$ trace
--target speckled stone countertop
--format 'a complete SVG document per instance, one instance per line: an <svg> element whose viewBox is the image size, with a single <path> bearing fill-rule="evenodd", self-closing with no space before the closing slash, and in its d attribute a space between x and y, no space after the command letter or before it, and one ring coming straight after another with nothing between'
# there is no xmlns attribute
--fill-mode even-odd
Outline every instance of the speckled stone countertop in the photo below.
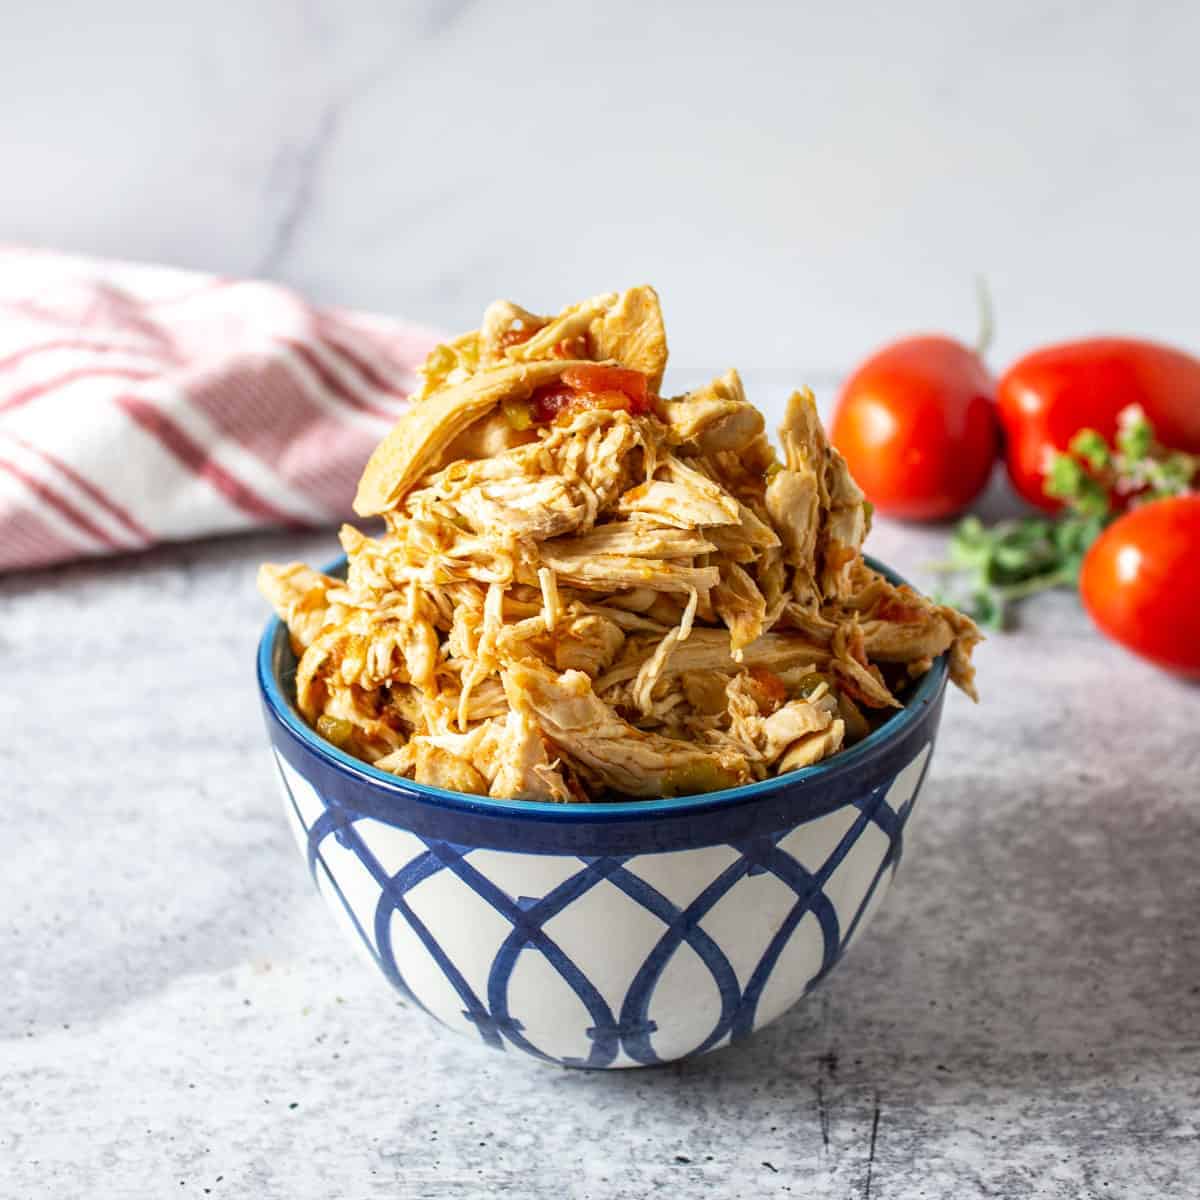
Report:
<svg viewBox="0 0 1200 1200"><path fill-rule="evenodd" d="M646 1196L1014 1197L1189 1196L1200 1160L1200 693L1132 660L1094 635L1071 595L1050 595L1027 607L1020 633L993 637L978 653L983 705L952 695L897 887L870 931L818 993L745 1045L684 1065L628 1072L568 1072L502 1056L437 1030L353 958L308 881L279 811L257 706L251 657L265 614L252 583L261 558L331 558L331 534L218 541L0 581L5 861L0 928L0 1197L397 1197L480 1196L640 1198ZM870 548L917 578L945 535L879 523Z"/></svg>

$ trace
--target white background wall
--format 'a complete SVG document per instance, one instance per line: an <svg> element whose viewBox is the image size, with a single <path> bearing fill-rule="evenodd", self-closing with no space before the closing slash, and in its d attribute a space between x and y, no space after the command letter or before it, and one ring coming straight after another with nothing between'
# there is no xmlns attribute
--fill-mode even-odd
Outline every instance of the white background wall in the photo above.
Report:
<svg viewBox="0 0 1200 1200"><path fill-rule="evenodd" d="M663 292L677 363L838 372L883 338L917 328L974 329L973 275L986 274L999 312L997 362L1040 341L1100 329L1141 332L1200 348L1200 5L1193 3L764 3L673 3L462 0L173 4L132 0L71 4L0 0L0 238L280 278L321 299L388 310L446 326L469 326L486 300L505 293L540 308L643 279Z"/></svg>

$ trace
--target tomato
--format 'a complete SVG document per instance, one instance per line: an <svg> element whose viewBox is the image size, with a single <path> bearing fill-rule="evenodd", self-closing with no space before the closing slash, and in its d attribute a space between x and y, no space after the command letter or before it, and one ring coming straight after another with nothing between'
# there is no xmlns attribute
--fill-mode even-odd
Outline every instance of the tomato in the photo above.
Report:
<svg viewBox="0 0 1200 1200"><path fill-rule="evenodd" d="M892 343L866 360L847 381L837 401L830 435L863 491L879 512L909 520L941 520L963 511L987 484L999 448L993 381L978 353L954 340L943 336L919 336Z"/></svg>
<svg viewBox="0 0 1200 1200"><path fill-rule="evenodd" d="M749 673L751 695L762 713L772 714L788 701L788 695L786 685L779 675L764 667L751 667Z"/></svg>
<svg viewBox="0 0 1200 1200"><path fill-rule="evenodd" d="M538 424L544 424L554 420L563 410L569 407L578 399L580 394L562 382L557 382L542 387L535 391L530 401L532 417L532 421Z"/></svg>
<svg viewBox="0 0 1200 1200"><path fill-rule="evenodd" d="M1200 680L1200 494L1194 493L1147 503L1119 517L1096 539L1084 559L1080 580L1081 595L1092 620L1102 631L1128 649L1163 668Z"/></svg>
<svg viewBox="0 0 1200 1200"><path fill-rule="evenodd" d="M1200 359L1169 347L1135 339L1095 338L1046 347L1019 360L1001 377L998 387L999 414L1007 436L1007 468L1014 487L1028 502L1053 512L1060 504L1044 495L1044 467L1049 450L1065 450L1074 434L1086 426L1095 429L1111 442L1116 430L1119 411L1132 404L1141 405L1164 446L1200 453Z"/></svg>
<svg viewBox="0 0 1200 1200"><path fill-rule="evenodd" d="M533 420L539 423L549 422L565 409L583 407L600 407L626 410L638 415L648 412L651 406L645 375L635 370L600 364L583 364L565 369L557 382L539 389L532 398Z"/></svg>
<svg viewBox="0 0 1200 1200"><path fill-rule="evenodd" d="M568 368L562 372L561 379L570 387L580 392L595 394L610 391L623 392L629 397L638 411L645 411L647 399L647 376L636 370L599 364L587 364Z"/></svg>

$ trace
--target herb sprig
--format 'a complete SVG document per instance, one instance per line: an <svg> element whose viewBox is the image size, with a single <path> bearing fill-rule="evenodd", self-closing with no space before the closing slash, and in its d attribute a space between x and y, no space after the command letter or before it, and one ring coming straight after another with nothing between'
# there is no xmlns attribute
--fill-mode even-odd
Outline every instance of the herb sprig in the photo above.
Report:
<svg viewBox="0 0 1200 1200"><path fill-rule="evenodd" d="M947 561L932 566L952 578L953 596L945 597L983 625L1000 630L1010 622L1012 604L1026 597L1051 588L1076 586L1085 553L1109 522L1130 506L1189 491L1200 478L1200 457L1164 448L1155 438L1153 427L1139 405L1123 409L1112 445L1095 429L1083 428L1071 440L1068 451L1049 454L1044 489L1047 495L1064 502L1064 511L1056 517L1022 517L986 526L974 515L960 521L949 542Z"/></svg>

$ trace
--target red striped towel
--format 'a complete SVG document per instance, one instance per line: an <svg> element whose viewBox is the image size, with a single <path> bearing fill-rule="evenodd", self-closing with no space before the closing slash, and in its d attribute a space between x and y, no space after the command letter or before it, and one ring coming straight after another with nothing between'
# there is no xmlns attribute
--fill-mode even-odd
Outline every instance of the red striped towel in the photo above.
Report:
<svg viewBox="0 0 1200 1200"><path fill-rule="evenodd" d="M306 528L327 525L349 514L357 479L367 456L398 416L415 381L414 370L437 339L429 329L343 310L312 308L293 293L270 283L200 275L172 269L82 259L43 251L0 247L0 571L34 567L74 558L141 550L160 542L267 526Z"/></svg>

